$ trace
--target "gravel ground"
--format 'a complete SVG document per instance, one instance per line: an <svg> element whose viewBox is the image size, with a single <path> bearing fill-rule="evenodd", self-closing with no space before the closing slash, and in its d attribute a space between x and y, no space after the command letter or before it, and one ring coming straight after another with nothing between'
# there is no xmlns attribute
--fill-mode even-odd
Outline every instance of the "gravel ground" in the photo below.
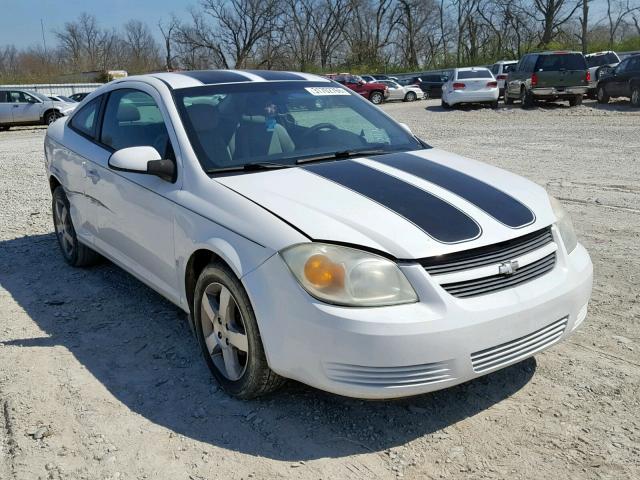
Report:
<svg viewBox="0 0 640 480"><path fill-rule="evenodd" d="M277 394L257 401L239 402L219 391L205 367L182 313L154 292L109 263L84 271L65 266L52 233L49 192L43 169L42 127L0 132L0 422L0 478L19 480L46 479L304 479L469 478L640 479L640 166L640 114L624 102L601 108L592 103L571 109L557 105L525 111L515 108L443 111L436 101L384 105L384 109L433 145L506 168L535 180L567 204L581 240L591 253L595 267L594 291L587 322L570 340L513 367L441 392L393 402L366 402L342 398L293 383Z"/></svg>

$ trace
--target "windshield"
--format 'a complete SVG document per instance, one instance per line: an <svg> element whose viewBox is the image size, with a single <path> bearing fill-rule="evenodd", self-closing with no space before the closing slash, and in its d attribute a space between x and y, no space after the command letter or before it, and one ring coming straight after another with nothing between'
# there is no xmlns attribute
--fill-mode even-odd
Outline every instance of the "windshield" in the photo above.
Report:
<svg viewBox="0 0 640 480"><path fill-rule="evenodd" d="M612 52L607 53L590 55L591 56L586 57L587 64L589 68L612 64L619 63L619 59L616 54Z"/></svg>
<svg viewBox="0 0 640 480"><path fill-rule="evenodd" d="M29 91L28 93L33 96L44 102L52 100L50 98L44 95L37 92Z"/></svg>
<svg viewBox="0 0 640 480"><path fill-rule="evenodd" d="M342 86L325 82L254 82L250 83L197 87L175 91L177 106L191 142L202 166L208 172L240 168L245 165L265 162L292 165L306 157L333 156L337 153L377 150L384 152L421 149L425 147L418 140L372 105Z"/></svg>

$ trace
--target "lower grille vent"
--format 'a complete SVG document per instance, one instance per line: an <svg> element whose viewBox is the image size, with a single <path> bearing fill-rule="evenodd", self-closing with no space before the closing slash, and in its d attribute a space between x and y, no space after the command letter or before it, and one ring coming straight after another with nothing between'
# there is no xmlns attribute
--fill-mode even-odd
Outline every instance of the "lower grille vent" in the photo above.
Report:
<svg viewBox="0 0 640 480"><path fill-rule="evenodd" d="M410 387L442 382L454 379L448 362L437 362L425 364L395 367L385 367L363 366L338 363L325 363L325 369L328 377L332 380L339 382L372 387Z"/></svg>
<svg viewBox="0 0 640 480"><path fill-rule="evenodd" d="M526 358L556 342L562 335L567 325L568 318L566 317L530 334L500 345L476 352L471 355L472 364L474 371L479 373L511 363Z"/></svg>

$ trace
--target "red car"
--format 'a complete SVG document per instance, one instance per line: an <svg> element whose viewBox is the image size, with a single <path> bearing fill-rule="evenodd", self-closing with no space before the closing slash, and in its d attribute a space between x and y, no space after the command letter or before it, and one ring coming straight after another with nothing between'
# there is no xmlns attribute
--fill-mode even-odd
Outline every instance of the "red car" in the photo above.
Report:
<svg viewBox="0 0 640 480"><path fill-rule="evenodd" d="M355 91L375 104L381 104L389 95L388 87L383 84L375 82L366 82L359 76L346 73L344 74L330 74L325 76L340 83Z"/></svg>

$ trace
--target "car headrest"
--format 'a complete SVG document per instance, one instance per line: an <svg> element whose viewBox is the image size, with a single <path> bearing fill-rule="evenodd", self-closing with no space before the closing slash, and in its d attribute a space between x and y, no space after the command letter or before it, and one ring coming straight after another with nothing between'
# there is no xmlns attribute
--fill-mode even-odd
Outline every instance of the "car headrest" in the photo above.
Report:
<svg viewBox="0 0 640 480"><path fill-rule="evenodd" d="M131 122L140 120L140 112L136 106L124 103L120 103L118 107L117 116L116 114L117 121L122 122Z"/></svg>
<svg viewBox="0 0 640 480"><path fill-rule="evenodd" d="M211 130L217 126L218 122L215 106L206 104L194 104L187 107L187 111L192 124L195 130L200 132Z"/></svg>

